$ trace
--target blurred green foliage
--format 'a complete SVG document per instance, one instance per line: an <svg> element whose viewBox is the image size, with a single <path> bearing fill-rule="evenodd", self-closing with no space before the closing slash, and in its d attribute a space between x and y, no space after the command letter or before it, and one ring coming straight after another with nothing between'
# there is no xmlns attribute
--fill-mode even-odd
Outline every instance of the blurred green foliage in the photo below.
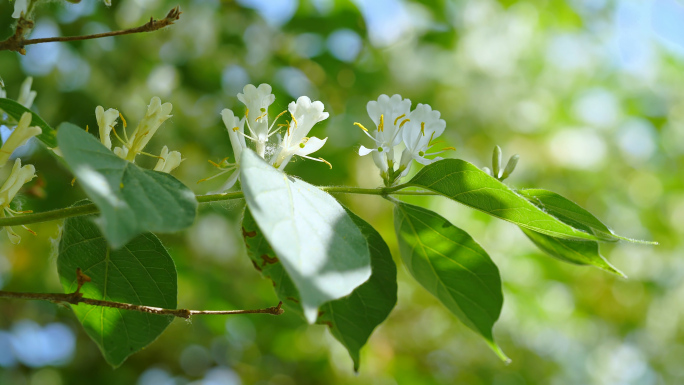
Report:
<svg viewBox="0 0 684 385"><path fill-rule="evenodd" d="M317 185L343 184L373 187L382 184L370 158L356 155L359 144L367 140L352 122L370 123L364 105L382 94L396 93L439 110L447 122L446 145L458 148L452 155L485 167L495 144L522 157L508 185L547 188L574 200L624 236L659 241L660 247L626 244L602 245L602 254L630 278L623 279L596 269L565 264L541 254L516 227L441 198L414 197L406 201L426 205L470 233L486 249L499 268L504 284L504 308L493 334L513 363L505 367L478 338L399 268L399 304L362 352L361 373L354 376L350 357L322 326L304 327L295 315L272 316L195 317L191 323L176 320L158 341L112 372L69 310L47 303L7 301L0 302L0 343L22 342L0 354L0 384L182 384L192 382L218 384L671 384L684 382L684 258L684 173L684 4L676 0L658 0L653 2L561 0L500 1L320 0L165 1L114 0L111 9L93 0L77 4L47 3L38 9L33 37L86 34L137 26L179 4L184 12L178 24L160 32L89 41L29 46L26 56L0 51L0 73L12 98L26 75L34 76L35 110L53 126L64 121L95 128L95 106L118 108L128 120L138 121L152 95L174 104L173 118L158 132L149 148L167 144L187 159L173 174L200 194L220 185L195 183L214 172L206 159L218 161L232 151L218 112L227 107L242 111L235 96L247 82L272 84L277 97L273 112L303 94L322 101L332 117L315 127L312 135L331 138L319 154L333 164L332 172L323 164L306 161L292 162L287 171ZM276 304L271 284L260 277L245 254L238 231L241 205L233 203L204 205L194 227L181 234L161 236L179 270L179 307L203 309L258 308ZM0 243L0 286L3 290L59 292L54 245L59 223L33 225L37 238L25 233L21 246ZM71 175L43 149L38 149L24 161L35 164L39 177L24 193L24 208L39 211L63 207L85 197L78 187L70 187ZM28 326L47 328L57 322L66 324L77 338L74 355L49 365L30 359L46 348L37 338L15 339ZM345 196L340 199L379 230L399 263L389 203L378 197ZM0 37L11 35L13 2L0 1Z"/></svg>

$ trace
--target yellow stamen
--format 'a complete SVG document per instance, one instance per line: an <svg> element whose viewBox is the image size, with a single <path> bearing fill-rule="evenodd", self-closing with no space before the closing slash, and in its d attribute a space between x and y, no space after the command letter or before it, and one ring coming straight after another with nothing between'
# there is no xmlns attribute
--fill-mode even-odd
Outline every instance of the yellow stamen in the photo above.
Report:
<svg viewBox="0 0 684 385"><path fill-rule="evenodd" d="M70 183L72 187L73 187L75 183L77 178L74 177L71 181Z"/></svg>
<svg viewBox="0 0 684 385"><path fill-rule="evenodd" d="M434 137L435 133L433 130L433 133L432 133L430 138L428 142L428 144L429 146L432 141Z"/></svg>
<svg viewBox="0 0 684 385"><path fill-rule="evenodd" d="M89 127L90 126L86 125L86 130L84 131L89 132Z"/></svg>
<svg viewBox="0 0 684 385"><path fill-rule="evenodd" d="M322 158L317 158L321 161L327 164L330 168L331 170L332 168L332 167L331 163L330 163L324 159Z"/></svg>
<svg viewBox="0 0 684 385"><path fill-rule="evenodd" d="M120 118L122 122L124 129L127 128L127 123L125 119L121 113L119 113Z"/></svg>
<svg viewBox="0 0 684 385"><path fill-rule="evenodd" d="M34 235L34 236L38 234L34 231L30 229L24 225L22 225L22 227L33 235Z"/></svg>
<svg viewBox="0 0 684 385"><path fill-rule="evenodd" d="M425 123L423 122L421 122L421 132L423 136L425 136L425 132L424 131L425 127Z"/></svg>
<svg viewBox="0 0 684 385"><path fill-rule="evenodd" d="M296 129L298 125L298 123L295 117L291 112L290 114L294 123L294 129Z"/></svg>
<svg viewBox="0 0 684 385"><path fill-rule="evenodd" d="M266 113L268 112L264 112L264 113L255 119L255 121L257 121L261 119L268 114Z"/></svg>
<svg viewBox="0 0 684 385"><path fill-rule="evenodd" d="M367 132L368 132L368 129L364 127L361 123L355 122L353 125L357 126L363 130Z"/></svg>
<svg viewBox="0 0 684 385"><path fill-rule="evenodd" d="M384 130L384 114L381 114L380 118L380 122L378 126L378 131L383 132Z"/></svg>
<svg viewBox="0 0 684 385"><path fill-rule="evenodd" d="M452 150L452 151L456 151L456 148L452 147L446 147L441 150L445 151Z"/></svg>
<svg viewBox="0 0 684 385"><path fill-rule="evenodd" d="M404 119L401 123L399 127L400 128L404 127L402 126L404 125L409 122L410 122L410 119L406 118L408 119Z"/></svg>
<svg viewBox="0 0 684 385"><path fill-rule="evenodd" d="M237 127L233 127L232 129L235 133L236 132L239 130L239 127L235 126Z"/></svg>
<svg viewBox="0 0 684 385"><path fill-rule="evenodd" d="M402 118L406 116L406 114L402 114L402 115L396 118L394 122L394 125L396 125L398 121Z"/></svg>

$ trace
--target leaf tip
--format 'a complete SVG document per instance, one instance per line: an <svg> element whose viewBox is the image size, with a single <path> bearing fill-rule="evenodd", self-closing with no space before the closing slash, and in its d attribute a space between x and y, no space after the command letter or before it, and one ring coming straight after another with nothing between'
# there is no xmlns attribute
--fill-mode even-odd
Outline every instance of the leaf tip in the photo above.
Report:
<svg viewBox="0 0 684 385"><path fill-rule="evenodd" d="M501 360L505 365L508 365L512 363L512 361L503 351L493 340L487 340L488 345L492 350Z"/></svg>

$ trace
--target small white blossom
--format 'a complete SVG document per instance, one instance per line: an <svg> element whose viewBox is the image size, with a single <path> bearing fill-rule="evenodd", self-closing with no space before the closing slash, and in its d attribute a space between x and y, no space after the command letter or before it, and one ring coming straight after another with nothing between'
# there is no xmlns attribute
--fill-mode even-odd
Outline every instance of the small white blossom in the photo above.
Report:
<svg viewBox="0 0 684 385"><path fill-rule="evenodd" d="M116 121L119 116L119 111L111 108L105 111L102 106L98 106L95 111L96 117L97 122L99 129L100 140L104 146L110 149L112 145L111 141L110 134L112 130L117 123Z"/></svg>
<svg viewBox="0 0 684 385"><path fill-rule="evenodd" d="M123 147L118 150L115 148L114 152L121 157L129 161L134 162L136 155L142 153L144 148L164 121L171 117L170 113L172 110L172 103L167 103L161 104L160 98L155 96L151 100L145 115Z"/></svg>
<svg viewBox="0 0 684 385"><path fill-rule="evenodd" d="M328 118L329 114L324 111L324 105L319 101L312 102L308 97L302 96L295 102L291 102L288 107L289 112L293 119L289 124L286 132L279 147L277 155L273 158L273 165L281 170L285 167L292 157L296 155L309 159L319 161L323 160L310 157L308 155L320 149L328 139L320 139L316 137L306 137L315 124Z"/></svg>
<svg viewBox="0 0 684 385"><path fill-rule="evenodd" d="M426 158L426 156L439 154L445 151L445 150L434 153L426 153L432 147L435 139L441 135L444 131L446 126L446 122L440 118L440 111L433 111L429 105L423 104L418 104L415 109L410 115L410 121L403 133L403 140L406 147L403 151L400 166L408 168L411 158L422 164L427 165L443 158L438 157L431 159Z"/></svg>
<svg viewBox="0 0 684 385"><path fill-rule="evenodd" d="M243 93L238 93L237 97L247 108L247 126L255 142L257 154L263 158L265 154L266 144L270 136L270 132L271 128L268 124L268 109L275 99L275 95L272 94L272 87L267 84L261 84L258 88L251 84L244 86Z"/></svg>
<svg viewBox="0 0 684 385"><path fill-rule="evenodd" d="M183 159L182 158L180 152L174 151L169 152L168 147L164 146L161 151L160 158L156 165L155 164L154 170L166 173L169 173L173 170L179 166Z"/></svg>
<svg viewBox="0 0 684 385"><path fill-rule="evenodd" d="M329 114L324 111L324 105L319 101L312 101L304 95L288 105L288 110L284 111L277 115L269 126L268 107L274 102L275 96L271 93L272 89L269 84L262 84L257 87L250 84L244 87L243 92L237 95L238 99L246 105L247 109L244 118L240 119L229 109L225 109L221 112L222 118L228 132L234 155L235 161L230 163L227 157L218 163L208 161L221 171L217 174L199 181L197 183L213 179L230 172L232 173L226 182L217 192L223 192L230 188L240 179L240 158L244 149L248 147L247 138L253 142L258 155L281 170L285 167L292 157L296 155L331 165L321 158L311 158L310 154L320 149L325 143L327 138L306 137L315 124L328 118ZM279 118L289 112L291 120L284 124L275 125ZM269 140L272 135L277 135L279 145L269 144ZM287 130L281 135L283 129Z"/></svg>
<svg viewBox="0 0 684 385"><path fill-rule="evenodd" d="M21 166L21 159L17 158L11 171L10 175L0 189L0 216L4 217L7 215L11 217L15 214L20 214L21 212L14 211L10 208L10 204L21 187L35 177L35 167L32 165ZM17 234L8 225L7 229L8 237L13 244L18 244L22 238ZM24 228L33 233L33 232L24 226Z"/></svg>
<svg viewBox="0 0 684 385"><path fill-rule="evenodd" d="M15 0L14 13L13 11L12 17L16 19L20 18L23 13L25 17L28 11L28 1L26 0Z"/></svg>
<svg viewBox="0 0 684 385"><path fill-rule="evenodd" d="M31 138L42 133L42 128L35 126L29 126L32 119L32 114L26 111L21 117L17 126L0 149L0 167L5 165L12 153L19 147L23 145Z"/></svg>
<svg viewBox="0 0 684 385"><path fill-rule="evenodd" d="M369 115L378 128L372 136L362 124L356 123L375 143L375 148L360 147L359 152L361 156L371 154L374 162L379 169L386 185L392 185L409 172L411 165L411 160L415 160L422 164L426 165L442 158L427 159L427 156L435 155L454 148L446 148L441 151L432 153L426 153L435 143L435 139L442 134L446 126L445 120L440 119L439 111L433 111L429 105L418 104L414 110L410 111L411 101L407 99L402 99L400 95L387 96L382 94L377 101L370 101L367 106ZM403 147L401 158L397 164L395 152Z"/></svg>
<svg viewBox="0 0 684 385"><path fill-rule="evenodd" d="M33 79L32 77L27 77L22 84L20 88L19 98L18 96L17 102L27 108L31 108L35 99L37 95L36 91L31 90Z"/></svg>

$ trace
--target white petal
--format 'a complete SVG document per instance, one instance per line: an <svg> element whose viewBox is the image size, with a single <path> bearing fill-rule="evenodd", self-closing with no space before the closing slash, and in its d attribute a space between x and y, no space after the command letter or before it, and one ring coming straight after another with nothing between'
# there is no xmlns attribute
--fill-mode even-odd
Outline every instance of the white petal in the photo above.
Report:
<svg viewBox="0 0 684 385"><path fill-rule="evenodd" d="M302 149L301 146L295 153L296 155L303 156L308 155L319 150L327 142L327 137L323 139L320 139L316 137L310 137Z"/></svg>
<svg viewBox="0 0 684 385"><path fill-rule="evenodd" d="M377 151L377 149L371 149L364 147L366 146L361 145L359 149L359 154L360 156L364 156L369 154L374 151Z"/></svg>

